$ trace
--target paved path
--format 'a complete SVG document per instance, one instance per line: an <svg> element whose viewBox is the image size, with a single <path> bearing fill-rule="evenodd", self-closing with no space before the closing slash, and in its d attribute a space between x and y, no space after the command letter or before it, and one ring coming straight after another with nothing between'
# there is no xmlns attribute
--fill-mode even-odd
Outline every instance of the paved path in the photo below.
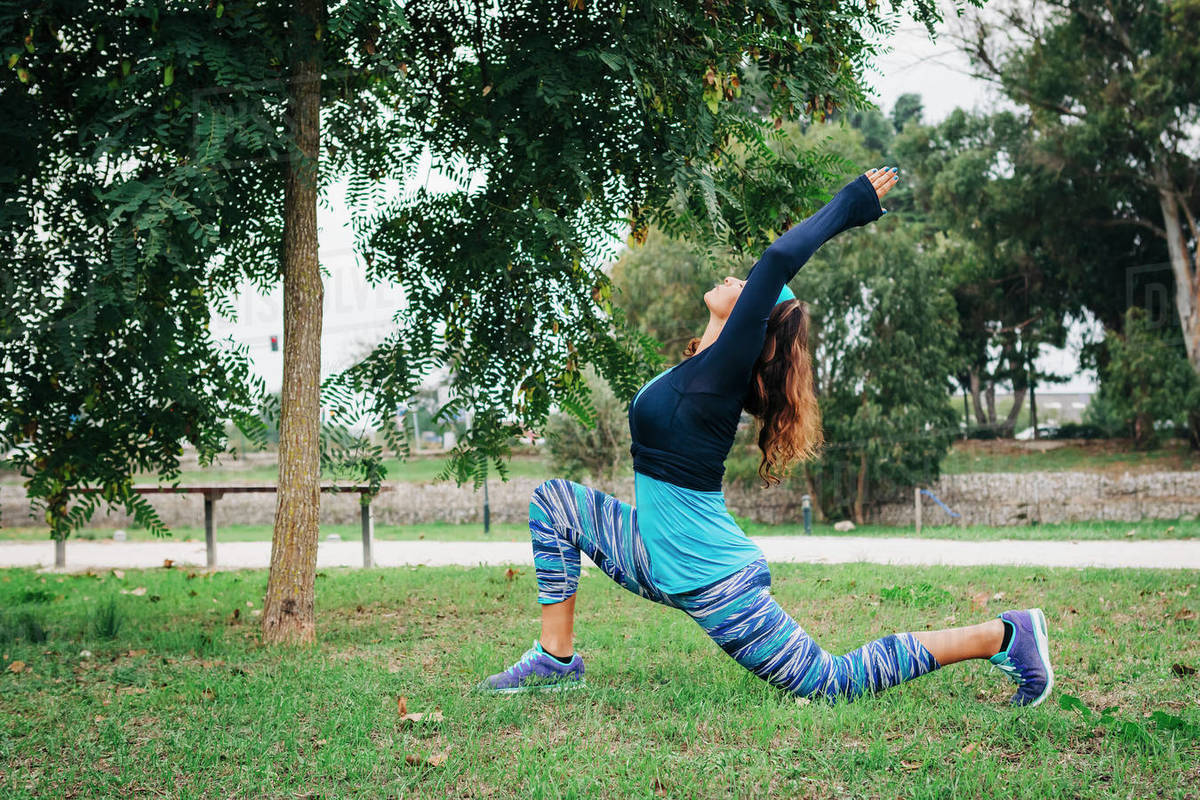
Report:
<svg viewBox="0 0 1200 800"><path fill-rule="evenodd" d="M771 536L754 538L771 562L839 563L844 562L932 565L1016 565L1074 567L1123 567L1200 569L1200 540L1125 541L970 541L890 537ZM527 542L493 541L474 542L376 541L373 546L376 566L532 564L531 548ZM159 567L169 558L179 565L205 565L205 550L203 542L139 542L67 541L67 569ZM270 542L218 542L217 552L219 568L266 568L270 563ZM53 543L47 542L0 543L0 567L53 565ZM362 558L361 541L321 542L318 552L318 566L361 566Z"/></svg>

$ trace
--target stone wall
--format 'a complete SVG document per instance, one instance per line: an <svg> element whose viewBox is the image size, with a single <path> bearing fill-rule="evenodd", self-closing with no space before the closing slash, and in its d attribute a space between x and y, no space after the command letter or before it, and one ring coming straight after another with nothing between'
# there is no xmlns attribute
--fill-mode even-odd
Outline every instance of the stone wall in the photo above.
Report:
<svg viewBox="0 0 1200 800"><path fill-rule="evenodd" d="M931 489L968 524L1005 525L1112 519L1134 521L1150 518L1172 519L1200 514L1200 472L1167 472L1126 474L1115 478L1095 473L1035 472L1027 473L986 473L944 476ZM461 523L482 522L483 492L450 484L411 484L397 484L383 491L372 503L376 524L404 524L439 521ZM801 493L784 489L726 488L726 502L733 514L766 523L798 522L801 518ZM518 478L505 483L493 480L488 487L492 522L526 522L529 498L540 479ZM275 494L227 494L216 503L216 524L272 524L275 507ZM195 495L146 495L168 527L203 525L203 496ZM0 526L39 525L21 486L0 486ZM351 524L360 520L358 494L322 494L321 520L327 524ZM911 525L914 517L911 498L882 506L873 512L870 520L886 524ZM97 527L128 527L132 520L122 512L98 512L91 523ZM931 525L950 523L951 519L927 497L924 502L924 522ZM602 488L626 502L633 502L632 478Z"/></svg>

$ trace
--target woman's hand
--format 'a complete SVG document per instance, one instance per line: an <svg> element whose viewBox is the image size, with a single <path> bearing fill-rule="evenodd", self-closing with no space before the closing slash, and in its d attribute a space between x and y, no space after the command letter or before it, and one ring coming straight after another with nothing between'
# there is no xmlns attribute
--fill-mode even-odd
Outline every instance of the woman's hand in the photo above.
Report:
<svg viewBox="0 0 1200 800"><path fill-rule="evenodd" d="M865 174L871 182L874 187L878 197L881 199L898 181L898 169L894 167L885 167L881 169L875 168L868 170ZM887 209L883 209L883 213L887 213Z"/></svg>

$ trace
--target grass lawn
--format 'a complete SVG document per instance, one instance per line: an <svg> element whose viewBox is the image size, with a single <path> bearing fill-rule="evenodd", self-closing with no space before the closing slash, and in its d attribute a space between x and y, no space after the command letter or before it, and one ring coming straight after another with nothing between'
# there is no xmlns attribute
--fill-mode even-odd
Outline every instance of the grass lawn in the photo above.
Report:
<svg viewBox="0 0 1200 800"><path fill-rule="evenodd" d="M1190 539L1200 536L1200 522L1193 520L1149 520L1140 522L1089 522L1002 527L996 526L924 526L920 537L986 541L999 539L1120 540ZM529 534L525 523L498 523L492 525L490 533L485 535L481 524L430 523L415 525L376 525L376 540L474 541L527 541ZM814 524L813 534L828 536L916 536L915 528L874 525L862 526L849 533L836 532L831 525ZM218 527L218 541L270 541L273 527L267 525L227 525ZM803 535L803 525L765 525L738 518L739 523L750 536ZM0 541L43 541L48 539L48 527L9 527L0 529ZM321 539L335 533L345 540L357 540L362 536L359 524L346 525L322 525ZM85 528L72 539L93 540L111 539L113 530L109 528ZM173 539L204 541L203 527L181 527L173 531ZM157 538L143 529L127 529L128 541L152 541Z"/></svg>
<svg viewBox="0 0 1200 800"><path fill-rule="evenodd" d="M1200 468L1200 454L1190 450L1186 443L1179 440L1171 440L1151 451L1136 451L1129 440L1065 441L968 440L955 442L940 467L943 474L984 473L1020 473L1034 471L1085 471L1110 473L1191 470Z"/></svg>
<svg viewBox="0 0 1200 800"><path fill-rule="evenodd" d="M526 569L509 578L503 569L326 570L318 580L319 646L308 649L265 649L258 644L257 621L267 578L262 570L199 575L164 569L87 577L0 570L0 797L282 798L847 797L1195 797L1200 786L1200 679L1188 669L1200 666L1199 595L1194 572L782 565L774 568L776 597L829 649L840 653L882 633L972 622L1009 607L1042 606L1047 612L1057 676L1055 695L1038 709L1014 710L1005 704L1012 685L983 662L955 665L890 691L852 704L801 703L753 677L721 652L687 617L626 593L594 569L582 579L577 637L588 668L589 689L555 696L483 697L468 692L473 683L517 658L537 632L533 575ZM442 718L405 725L396 711L399 695L413 712L441 712ZM1001 593L986 609L972 608L972 595ZM109 602L121 624L115 632Z"/></svg>

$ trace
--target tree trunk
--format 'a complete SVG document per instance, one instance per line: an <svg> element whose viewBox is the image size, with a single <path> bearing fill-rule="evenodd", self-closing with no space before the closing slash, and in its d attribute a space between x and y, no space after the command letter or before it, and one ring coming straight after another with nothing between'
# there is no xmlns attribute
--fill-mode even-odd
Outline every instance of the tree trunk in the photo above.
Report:
<svg viewBox="0 0 1200 800"><path fill-rule="evenodd" d="M262 639L268 643L307 644L315 641L314 597L319 515L320 352L323 292L318 259L317 215L320 91L320 58L316 34L325 14L321 0L298 0L292 28L289 110L298 149L288 163L285 184L283 275L284 295L284 339L277 503L268 588L262 616Z"/></svg>
<svg viewBox="0 0 1200 800"><path fill-rule="evenodd" d="M984 410L981 400L981 394L982 388L979 373L972 369L969 373L969 387L977 423L981 427L986 427L989 423Z"/></svg>
<svg viewBox="0 0 1200 800"><path fill-rule="evenodd" d="M986 402L987 414L987 426L995 427L997 420L997 415L995 403L995 384L994 380L988 380L984 394L984 398Z"/></svg>
<svg viewBox="0 0 1200 800"><path fill-rule="evenodd" d="M853 507L853 520L856 525L864 525L864 512L866 485L867 461L867 456L865 452L860 456L860 466L858 472L856 483L856 492Z"/></svg>
<svg viewBox="0 0 1200 800"><path fill-rule="evenodd" d="M1033 431L1033 439L1039 439L1037 410L1036 399L1036 378L1035 369L1031 361L1029 379L1030 418Z"/></svg>
<svg viewBox="0 0 1200 800"><path fill-rule="evenodd" d="M998 431L999 435L1006 437L1010 437L1013 435L1017 419L1022 408L1023 408L1026 391L1026 387L1019 387L1014 389L1013 398L1013 405L1006 418L1003 423L999 426Z"/></svg>
<svg viewBox="0 0 1200 800"><path fill-rule="evenodd" d="M1182 210L1180 197L1164 167L1156 167L1155 175L1163 217L1169 256L1175 285L1176 306L1188 359L1196 372L1200 374L1200 268L1194 262L1188 247L1187 236L1180 219Z"/></svg>

